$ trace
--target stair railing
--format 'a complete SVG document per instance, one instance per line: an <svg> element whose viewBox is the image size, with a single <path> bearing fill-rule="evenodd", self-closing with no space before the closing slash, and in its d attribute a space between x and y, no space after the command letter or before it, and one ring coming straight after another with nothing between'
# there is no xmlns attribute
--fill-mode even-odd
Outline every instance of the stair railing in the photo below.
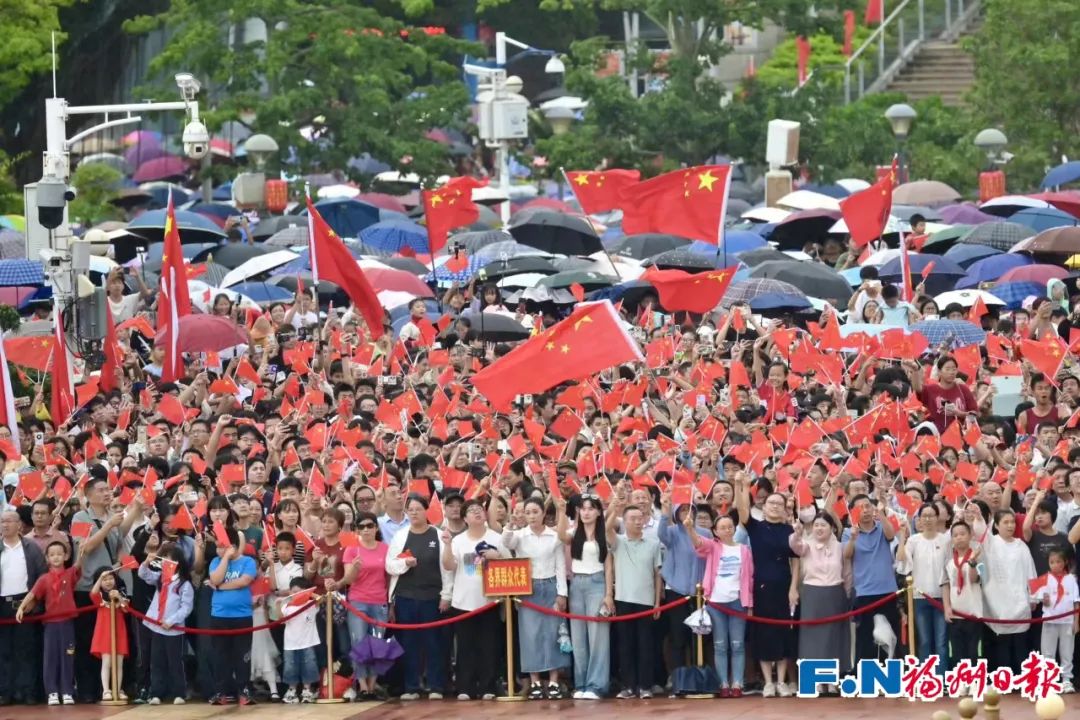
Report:
<svg viewBox="0 0 1080 720"><path fill-rule="evenodd" d="M850 103L868 94L883 90L914 57L922 45L931 39L955 40L978 12L979 0L903 0L853 53L846 61L844 69L844 86L845 102Z"/></svg>

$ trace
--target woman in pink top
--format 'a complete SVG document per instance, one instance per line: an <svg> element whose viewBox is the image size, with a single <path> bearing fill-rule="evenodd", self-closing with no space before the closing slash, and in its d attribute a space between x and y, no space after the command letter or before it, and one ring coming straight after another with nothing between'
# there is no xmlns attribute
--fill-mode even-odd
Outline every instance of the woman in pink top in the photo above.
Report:
<svg viewBox="0 0 1080 720"><path fill-rule="evenodd" d="M799 608L801 620L817 619L844 613L850 606L846 586L850 581L850 563L845 561L833 519L829 514L819 512L814 519L809 534L804 533L802 524L796 519L789 541L792 551L801 558L799 565L801 577ZM842 677L850 668L849 620L821 625L801 625L799 629L799 657L803 659L839 659ZM828 694L839 692L834 684L826 687Z"/></svg>
<svg viewBox="0 0 1080 720"><path fill-rule="evenodd" d="M693 529L694 513L687 513L685 523L696 553L706 559L703 585L712 624L715 669L721 684L720 697L741 697L745 668L745 646L746 620L716 609L713 605L722 606L736 612L752 614L753 600L753 561L749 547L734 542L735 524L731 516L726 514L719 515L713 526L714 539L703 538Z"/></svg>
<svg viewBox="0 0 1080 720"><path fill-rule="evenodd" d="M348 585L348 602L352 607L378 622L386 622L388 618L388 579L385 567L388 545L381 541L376 515L362 511L357 513L355 520L359 538L359 545L344 550L343 561L345 566L344 583ZM383 637L383 628L369 624L366 620L348 612L347 621L351 641L354 646L370 633L378 638ZM376 691L376 675L370 666L357 666L354 677L358 678L360 697L364 699L374 699Z"/></svg>

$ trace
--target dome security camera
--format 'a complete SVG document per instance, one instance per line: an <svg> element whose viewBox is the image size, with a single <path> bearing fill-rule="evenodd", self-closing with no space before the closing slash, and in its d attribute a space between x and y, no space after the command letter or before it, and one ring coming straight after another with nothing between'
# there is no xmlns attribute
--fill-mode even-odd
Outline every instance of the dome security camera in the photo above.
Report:
<svg viewBox="0 0 1080 720"><path fill-rule="evenodd" d="M204 158L208 153L210 149L210 138L209 133L205 125L197 120L193 120L185 126L182 137L182 141L185 153L190 158L198 160Z"/></svg>

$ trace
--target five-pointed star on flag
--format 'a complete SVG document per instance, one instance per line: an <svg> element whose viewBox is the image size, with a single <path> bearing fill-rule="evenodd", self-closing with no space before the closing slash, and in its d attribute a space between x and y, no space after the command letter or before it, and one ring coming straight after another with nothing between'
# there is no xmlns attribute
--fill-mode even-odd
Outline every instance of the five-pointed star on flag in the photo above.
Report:
<svg viewBox="0 0 1080 720"><path fill-rule="evenodd" d="M577 331L579 330L581 325L587 323L592 323L592 318L588 316L583 316L574 323L574 330Z"/></svg>
<svg viewBox="0 0 1080 720"><path fill-rule="evenodd" d="M720 179L712 175L711 170L706 170L706 171L698 175L699 184L698 189L705 189L712 192L714 183Z"/></svg>
<svg viewBox="0 0 1080 720"><path fill-rule="evenodd" d="M584 186L589 184L589 175L583 173L576 176L574 180L576 184Z"/></svg>

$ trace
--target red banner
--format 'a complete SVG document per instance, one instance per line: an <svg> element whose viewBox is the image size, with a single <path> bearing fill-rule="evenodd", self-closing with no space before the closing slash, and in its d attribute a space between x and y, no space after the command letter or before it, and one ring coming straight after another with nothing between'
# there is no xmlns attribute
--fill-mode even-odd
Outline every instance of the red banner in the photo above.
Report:
<svg viewBox="0 0 1080 720"><path fill-rule="evenodd" d="M531 560L527 558L507 559L489 560L484 563L483 587L485 596L515 596L532 594Z"/></svg>

